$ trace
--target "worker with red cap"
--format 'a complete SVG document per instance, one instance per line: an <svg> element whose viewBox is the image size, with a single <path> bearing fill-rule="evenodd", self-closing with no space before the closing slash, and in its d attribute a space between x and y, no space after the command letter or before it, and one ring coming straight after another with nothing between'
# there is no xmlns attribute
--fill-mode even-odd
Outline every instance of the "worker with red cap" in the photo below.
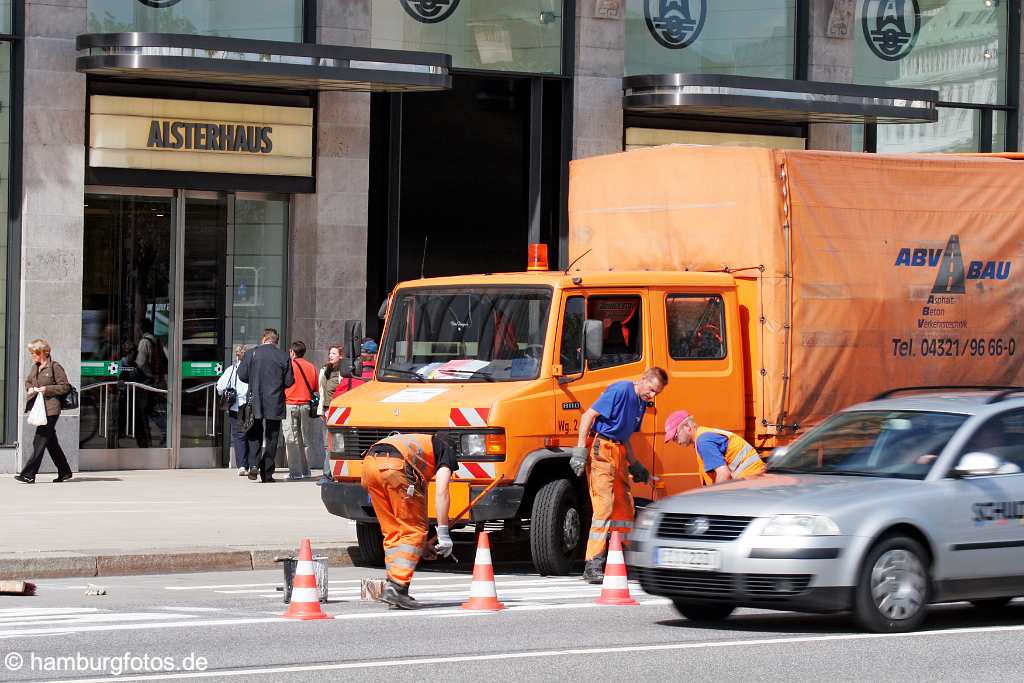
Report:
<svg viewBox="0 0 1024 683"><path fill-rule="evenodd" d="M683 446L694 446L697 454L704 485L710 485L734 479L746 479L758 476L765 472L766 467L755 448L738 435L725 430L699 426L694 418L688 411L680 410L670 414L666 420L665 429L665 443L672 441Z"/></svg>

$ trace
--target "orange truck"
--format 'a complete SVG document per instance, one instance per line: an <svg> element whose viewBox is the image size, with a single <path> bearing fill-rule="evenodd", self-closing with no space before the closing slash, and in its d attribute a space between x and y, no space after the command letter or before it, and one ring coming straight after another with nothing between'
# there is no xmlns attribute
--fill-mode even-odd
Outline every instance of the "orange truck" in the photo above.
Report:
<svg viewBox="0 0 1024 683"><path fill-rule="evenodd" d="M337 398L327 410L329 465L320 493L328 511L355 521L363 558L382 563L381 533L365 490L359 484L362 455L371 444L390 433L447 431L461 458L452 486L452 510L460 510L497 478L502 478L461 521L502 525L512 533L528 533L534 566L543 574L564 574L583 551L590 514L586 481L572 474L565 449L576 444L580 417L607 386L657 365L668 371L669 385L649 407L631 446L655 479L631 487L638 505L701 485L694 452L663 440L665 416L684 407L703 424L737 432L763 451L785 443L835 410L895 386L1013 384L1021 375L1020 259L1024 250L1024 167L1011 158L972 156L892 156L754 149L669 146L574 161L569 172L570 269L559 272L534 263L527 272L422 279L398 284L386 303L386 319L374 380Z"/></svg>

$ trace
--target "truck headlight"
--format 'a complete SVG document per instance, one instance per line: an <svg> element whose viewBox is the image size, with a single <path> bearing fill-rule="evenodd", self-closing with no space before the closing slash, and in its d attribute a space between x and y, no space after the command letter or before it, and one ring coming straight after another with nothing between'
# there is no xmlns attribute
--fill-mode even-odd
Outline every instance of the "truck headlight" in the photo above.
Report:
<svg viewBox="0 0 1024 683"><path fill-rule="evenodd" d="M460 451L463 456L483 456L486 451L486 442L484 434L465 434L461 436L460 445Z"/></svg>
<svg viewBox="0 0 1024 683"><path fill-rule="evenodd" d="M328 432L328 450L331 452L343 453L345 447L344 434L339 430L332 430Z"/></svg>
<svg viewBox="0 0 1024 683"><path fill-rule="evenodd" d="M761 533L762 536L829 536L840 535L840 529L834 521L824 516L812 515L800 515L784 514L771 517Z"/></svg>

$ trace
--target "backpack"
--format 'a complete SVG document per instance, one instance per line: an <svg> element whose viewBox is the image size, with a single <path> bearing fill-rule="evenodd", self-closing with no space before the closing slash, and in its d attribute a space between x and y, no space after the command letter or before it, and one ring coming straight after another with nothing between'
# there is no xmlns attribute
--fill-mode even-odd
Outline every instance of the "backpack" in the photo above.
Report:
<svg viewBox="0 0 1024 683"><path fill-rule="evenodd" d="M153 334L148 333L143 336L148 340L153 348L150 354L149 369L154 378L158 379L166 375L168 364L168 358L160 339Z"/></svg>

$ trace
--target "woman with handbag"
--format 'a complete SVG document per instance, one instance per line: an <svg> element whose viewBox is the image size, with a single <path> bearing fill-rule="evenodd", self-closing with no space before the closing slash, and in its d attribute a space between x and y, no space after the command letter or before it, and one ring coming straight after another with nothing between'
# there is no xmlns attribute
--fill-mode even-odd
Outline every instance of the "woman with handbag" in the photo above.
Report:
<svg viewBox="0 0 1024 683"><path fill-rule="evenodd" d="M234 347L235 361L219 378L216 386L216 390L220 398L220 408L226 411L231 435L231 441L235 454L235 458L239 476L245 476L256 470L256 464L250 457L245 431L241 427L239 412L246 402L248 390L248 385L238 377L237 370L242 359L249 346L237 343Z"/></svg>
<svg viewBox="0 0 1024 683"><path fill-rule="evenodd" d="M36 431L33 441L33 451L31 456L15 479L26 484L34 483L45 451L49 452L50 456L58 470L58 475L52 482L59 483L72 479L73 473L59 442L55 430L62 408L62 398L72 390L64 368L50 357L51 346L45 339L36 339L26 346L33 359L33 366L26 380L27 401L26 412L35 407L36 401L41 401L45 409L45 423L37 424Z"/></svg>

